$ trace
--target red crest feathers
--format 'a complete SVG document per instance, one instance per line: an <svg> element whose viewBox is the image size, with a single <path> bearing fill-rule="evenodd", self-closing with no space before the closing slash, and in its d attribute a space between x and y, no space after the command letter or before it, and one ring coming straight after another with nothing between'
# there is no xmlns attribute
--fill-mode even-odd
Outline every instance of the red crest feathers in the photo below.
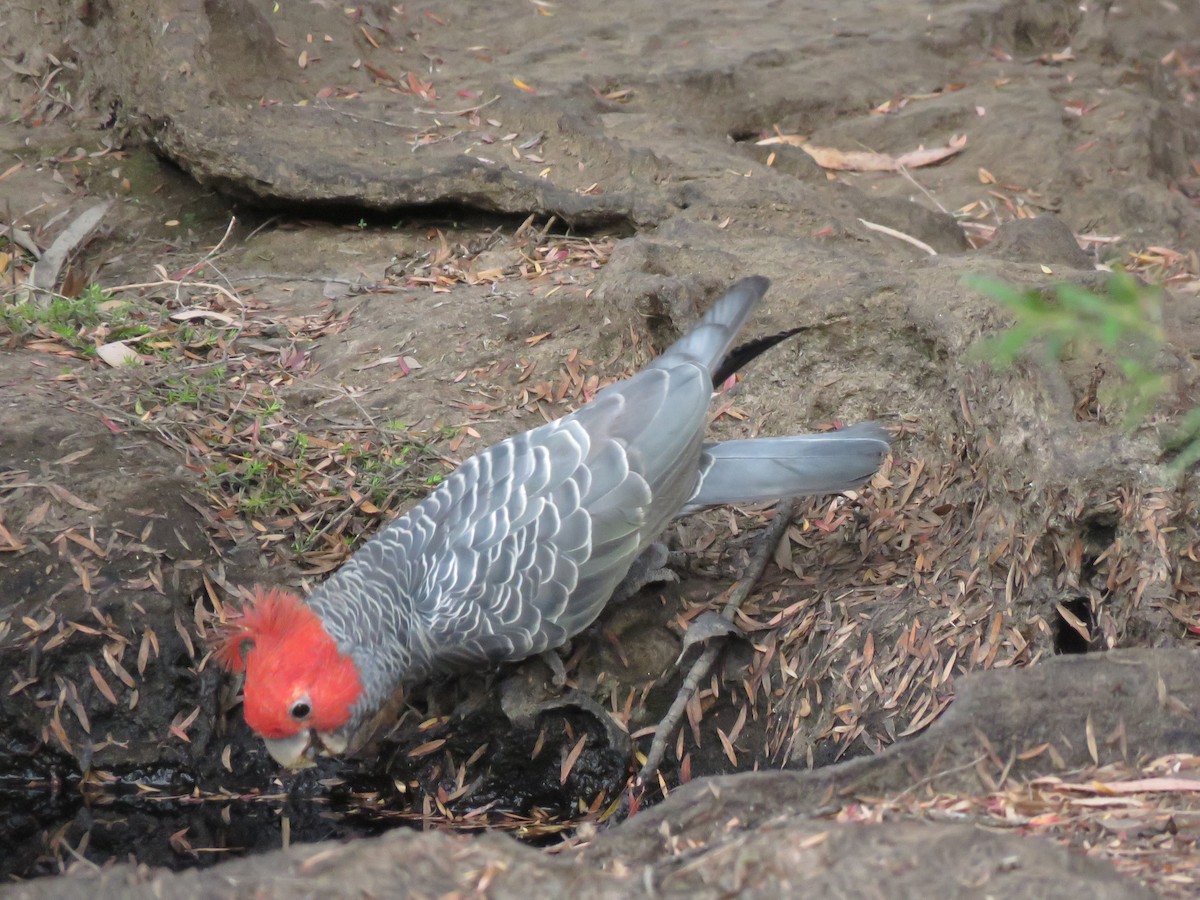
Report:
<svg viewBox="0 0 1200 900"><path fill-rule="evenodd" d="M324 732L340 728L351 719L353 706L362 694L362 685L354 660L347 654L343 654L312 608L296 593L276 588L265 591L258 587L252 600L224 630L213 658L227 670L244 674L243 699L245 719L252 729L266 738L283 738L311 728ZM293 712L298 701L309 711L298 715Z"/></svg>
<svg viewBox="0 0 1200 900"><path fill-rule="evenodd" d="M238 613L235 619L222 628L214 657L218 664L230 672L240 673L245 671L245 652L249 649L247 642L251 645L260 640L277 640L290 631L308 610L298 594L279 588L264 589L256 586L254 599Z"/></svg>

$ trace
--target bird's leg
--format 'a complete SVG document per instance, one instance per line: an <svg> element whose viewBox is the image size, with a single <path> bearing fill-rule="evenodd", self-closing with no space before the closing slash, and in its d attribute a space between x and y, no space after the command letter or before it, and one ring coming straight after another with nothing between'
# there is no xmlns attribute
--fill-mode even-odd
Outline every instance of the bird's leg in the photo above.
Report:
<svg viewBox="0 0 1200 900"><path fill-rule="evenodd" d="M562 646L543 651L538 658L551 670L551 684L556 690L565 687L567 676L563 656L570 654L570 642Z"/></svg>
<svg viewBox="0 0 1200 900"><path fill-rule="evenodd" d="M669 566L681 563L686 555L682 551L672 552L662 542L654 542L648 546L634 562L625 577L613 593L611 602L621 603L627 600L648 584L679 581L679 577Z"/></svg>

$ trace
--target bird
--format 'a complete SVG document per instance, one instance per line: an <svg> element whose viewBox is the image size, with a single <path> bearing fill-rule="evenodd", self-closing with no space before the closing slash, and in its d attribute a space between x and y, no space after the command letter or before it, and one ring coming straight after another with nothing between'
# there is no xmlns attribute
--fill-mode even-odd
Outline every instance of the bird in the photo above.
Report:
<svg viewBox="0 0 1200 900"><path fill-rule="evenodd" d="M288 589L259 587L221 630L213 656L227 671L243 674L243 718L278 763L290 769L315 766L318 756L342 755L359 729L381 709L398 688L435 674L518 661L559 647L592 624L644 555L662 549L656 540L676 517L714 506L767 501L798 495L838 493L858 487L876 472L890 447L883 425L869 422L826 433L708 442L704 437L714 385L792 331L733 347L739 332L770 286L767 278L753 275L735 282L687 332L637 373L606 387L572 413L494 444L461 463L432 493L381 529L305 599Z"/></svg>

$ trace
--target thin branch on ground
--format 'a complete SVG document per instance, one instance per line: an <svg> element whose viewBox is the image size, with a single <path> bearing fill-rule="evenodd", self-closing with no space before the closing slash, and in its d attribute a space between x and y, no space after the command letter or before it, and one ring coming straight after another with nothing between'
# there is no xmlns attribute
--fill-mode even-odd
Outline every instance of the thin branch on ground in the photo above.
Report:
<svg viewBox="0 0 1200 900"><path fill-rule="evenodd" d="M191 288L216 292L223 296L232 304L238 307L244 306L243 300L229 290L217 284L201 281L190 281L182 279L174 279L169 276L163 266L157 265L153 267L162 279L158 281L126 284L106 287L105 292L109 294L162 287L175 287L177 294L184 288Z"/></svg>
<svg viewBox="0 0 1200 900"><path fill-rule="evenodd" d="M896 229L860 218L859 219L860 224L872 231L878 232L905 242L923 251L932 256L938 255L937 251L927 243Z"/></svg>
<svg viewBox="0 0 1200 900"><path fill-rule="evenodd" d="M898 172L915 187L923 193L937 208L941 212L947 215L953 215L934 195L921 184L916 179L910 172L908 167L902 165L898 167Z"/></svg>
<svg viewBox="0 0 1200 900"><path fill-rule="evenodd" d="M658 725L645 763L633 783L634 788L641 788L655 776L664 757L670 738L682 720L689 702L711 670L724 646L724 638L712 638L686 676L670 709ZM754 589L766 568L795 513L796 498L786 498L777 505L774 519L758 538L749 562L741 577L731 590L721 613L722 617L731 622L740 606Z"/></svg>

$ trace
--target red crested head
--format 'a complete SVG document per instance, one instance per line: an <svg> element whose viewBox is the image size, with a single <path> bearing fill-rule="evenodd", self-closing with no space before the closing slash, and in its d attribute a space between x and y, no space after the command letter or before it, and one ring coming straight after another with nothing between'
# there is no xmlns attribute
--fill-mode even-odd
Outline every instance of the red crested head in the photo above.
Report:
<svg viewBox="0 0 1200 900"><path fill-rule="evenodd" d="M218 663L231 672L245 672L244 715L247 723L260 736L270 739L287 738L305 731L333 732L350 722L352 707L363 691L358 671L351 657L342 653L313 610L295 593L279 589L256 589L254 599L243 609L240 616L225 629L214 655Z"/></svg>

